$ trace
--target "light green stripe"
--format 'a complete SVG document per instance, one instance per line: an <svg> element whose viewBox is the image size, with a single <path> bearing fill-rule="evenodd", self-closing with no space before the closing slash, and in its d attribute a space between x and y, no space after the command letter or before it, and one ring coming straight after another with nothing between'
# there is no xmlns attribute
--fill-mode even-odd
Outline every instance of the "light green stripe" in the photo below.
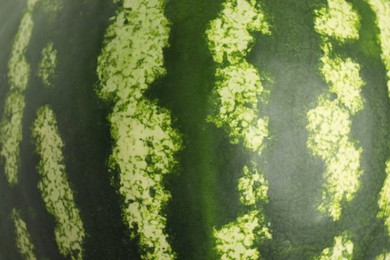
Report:
<svg viewBox="0 0 390 260"><path fill-rule="evenodd" d="M353 255L353 248L354 246L352 242L347 234L344 234L340 236L336 236L334 239L334 243L333 247L327 248L325 248L320 256L315 258L317 260L338 260L340 259L351 260Z"/></svg>
<svg viewBox="0 0 390 260"><path fill-rule="evenodd" d="M377 18L376 19L377 25L380 31L379 40L381 45L382 51L382 58L387 70L387 75L388 81L387 83L389 99L390 97L390 2L387 0L367 0L367 1L376 14Z"/></svg>
<svg viewBox="0 0 390 260"><path fill-rule="evenodd" d="M172 123L170 112L143 96L144 92L154 80L165 73L163 57L163 48L168 47L169 23L164 14L164 0L143 1L139 0L118 1L123 4L106 33L105 47L98 59L98 73L101 87L98 93L101 97L116 102L109 118L111 125L111 132L115 142L114 148L111 157L111 167L119 169L120 176L120 193L124 199L123 212L124 220L131 230L131 237L139 236L143 259L175 259L175 254L171 248L168 236L164 231L166 224L166 218L162 212L171 194L164 188L163 181L164 174L169 174L176 163L174 155L181 147L181 138L178 132L171 127Z"/></svg>
<svg viewBox="0 0 390 260"><path fill-rule="evenodd" d="M41 55L41 59L38 68L38 75L40 78L43 84L46 88L52 87L55 73L57 66L57 51L54 47L53 42L49 42L44 48L42 51Z"/></svg>
<svg viewBox="0 0 390 260"><path fill-rule="evenodd" d="M40 191L46 207L49 213L53 215L56 221L55 233L55 237L60 253L65 256L74 259L82 259L83 253L82 245L85 234L82 222L80 218L80 213L75 203L74 196L67 179L65 166L62 152L63 148L63 143L57 129L57 123L54 112L48 106L44 106L38 110L36 119L34 122L32 132L36 142L36 149L41 158L39 164L40 181L38 187Z"/></svg>
<svg viewBox="0 0 390 260"><path fill-rule="evenodd" d="M8 181L11 185L15 185L18 181L18 176L20 156L20 149L19 145L22 139L22 123L25 104L24 97L24 92L27 87L30 74L30 66L25 55L32 34L33 24L32 13L37 0L29 0L27 3L27 8L23 16L13 43L10 59L8 63L8 74L10 91L7 95L5 102L4 113L1 120L0 127L0 139L1 149L0 154L4 159L4 167L6 176Z"/></svg>
<svg viewBox="0 0 390 260"><path fill-rule="evenodd" d="M32 14L34 5L28 7L22 18L20 25L13 44L10 59L8 63L8 73L10 89L12 90L23 91L27 88L28 81L30 74L30 67L28 63L25 55L30 41L33 27L33 21Z"/></svg>
<svg viewBox="0 0 390 260"><path fill-rule="evenodd" d="M20 156L19 144L22 139L22 124L23 116L25 105L25 98L23 94L17 91L12 91L7 95L5 102L4 112L0 127L0 133L1 149L0 154L5 160L4 164L4 168L8 182L12 185L15 185L18 181L19 176L18 175Z"/></svg>
<svg viewBox="0 0 390 260"><path fill-rule="evenodd" d="M362 149L358 147L358 143L350 141L351 116L363 109L363 100L361 96L361 89L364 84L359 74L360 66L349 58L343 59L334 53L328 37L334 37L341 42L350 39L357 39L360 24L358 14L354 11L349 3L343 0L328 0L329 8L317 10L315 28L323 37L322 47L324 54L321 59L322 63L321 72L329 87L329 91L336 95L334 100L330 100L330 94L325 94L319 97L318 106L307 113L308 123L307 128L310 133L307 144L312 153L324 160L326 167L324 175L326 182L323 186L322 197L322 202L318 207L321 212L325 212L335 220L341 218L342 202L352 200L360 185L359 179L362 174L360 163Z"/></svg>
<svg viewBox="0 0 390 260"><path fill-rule="evenodd" d="M242 142L244 146L253 152L260 154L264 147L263 143L268 134L268 117L259 117L258 104L264 94L264 91L259 74L255 67L247 62L245 58L250 50L254 40L252 33L256 31L269 34L269 26L265 19L265 15L254 0L228 0L223 4L223 8L218 17L210 22L209 28L206 32L209 48L215 61L218 65L216 73L217 82L213 94L214 113L206 119L219 127L224 127L229 135L231 143L236 144ZM268 201L267 193L268 187L263 175L258 172L256 164L251 167L244 167L242 176L239 181L238 186L240 193L240 201L245 205L249 206L249 211L232 222L219 229L215 229L213 234L216 240L216 250L222 259L259 259L260 251L254 247L255 240L260 241L271 238L270 231L265 224L262 205Z"/></svg>
<svg viewBox="0 0 390 260"><path fill-rule="evenodd" d="M13 209L12 214L12 218L14 223L16 238L16 245L24 259L29 260L33 260L37 259L34 253L35 249L33 244L25 222L22 218L19 212L15 209Z"/></svg>

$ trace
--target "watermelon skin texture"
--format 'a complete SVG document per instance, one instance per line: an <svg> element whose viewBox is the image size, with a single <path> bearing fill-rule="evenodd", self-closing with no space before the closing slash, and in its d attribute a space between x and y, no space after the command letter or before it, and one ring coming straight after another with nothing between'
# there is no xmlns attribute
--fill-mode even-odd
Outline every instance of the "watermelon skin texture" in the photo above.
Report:
<svg viewBox="0 0 390 260"><path fill-rule="evenodd" d="M390 137L389 43L388 2L383 0L273 1L236 0L216 1L159 0L143 1L52 1L38 0L20 1L0 0L0 158L0 259L342 259L388 259L390 251L389 175ZM68 193L55 202L48 178L56 166ZM73 225L76 231L59 243L58 235L66 225ZM67 220L61 219L57 209L65 205ZM64 142L58 149L50 142ZM50 162L54 157L60 166Z"/></svg>

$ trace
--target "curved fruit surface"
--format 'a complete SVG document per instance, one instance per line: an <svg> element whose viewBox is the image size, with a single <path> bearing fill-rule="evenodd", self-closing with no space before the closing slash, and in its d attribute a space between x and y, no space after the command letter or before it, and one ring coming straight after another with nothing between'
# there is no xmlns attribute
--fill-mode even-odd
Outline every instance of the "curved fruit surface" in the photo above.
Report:
<svg viewBox="0 0 390 260"><path fill-rule="evenodd" d="M390 259L390 2L386 0L303 0L299 1L231 0L111 0L0 0L0 259Z"/></svg>

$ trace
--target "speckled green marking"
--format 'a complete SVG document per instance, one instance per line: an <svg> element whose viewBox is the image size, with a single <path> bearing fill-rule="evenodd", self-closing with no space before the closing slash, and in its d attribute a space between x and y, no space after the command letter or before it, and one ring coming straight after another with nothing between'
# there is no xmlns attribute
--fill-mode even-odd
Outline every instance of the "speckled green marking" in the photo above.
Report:
<svg viewBox="0 0 390 260"><path fill-rule="evenodd" d="M325 43L322 48L325 54L321 59L323 65L321 69L322 74L329 86L331 92L337 95L337 101L340 107L344 108L349 111L349 113L353 115L363 109L363 99L361 96L361 89L364 83L359 74L360 70L360 65L348 58L344 60L337 56L330 58L332 47L329 43Z"/></svg>
<svg viewBox="0 0 390 260"><path fill-rule="evenodd" d="M171 127L171 116L169 110L159 107L156 103L143 96L144 92L154 80L165 73L163 57L163 48L168 45L169 23L164 14L164 1L160 0L147 1L135 0L117 1L123 4L106 33L106 40L104 49L98 59L98 74L100 81L99 95L103 98L116 102L112 112L108 119L111 124L111 131L115 144L110 160L112 168L118 169L120 174L120 193L124 198L123 212L124 220L131 230L131 237L139 236L143 259L175 259L175 254L170 246L168 236L165 232L166 218L163 213L163 209L170 197L170 193L163 186L163 176L170 173L176 162L174 155L181 147L181 138L178 132Z"/></svg>
<svg viewBox="0 0 390 260"><path fill-rule="evenodd" d="M33 260L37 259L34 252L35 251L34 246L33 244L25 222L22 218L19 212L15 209L13 209L12 214L12 218L14 223L16 238L16 244L19 251L23 258L27 260Z"/></svg>
<svg viewBox="0 0 390 260"><path fill-rule="evenodd" d="M41 56L41 60L39 64L39 68L38 75L40 78L44 86L48 88L52 86L55 73L57 65L57 51L54 47L53 42L49 42L42 51Z"/></svg>
<svg viewBox="0 0 390 260"><path fill-rule="evenodd" d="M37 113L37 117L33 125L33 136L36 142L36 149L41 158L39 165L39 171L41 179L38 186L47 209L49 213L53 215L56 221L55 237L60 253L66 257L73 259L82 259L83 253L82 245L85 234L82 222L80 218L80 213L75 203L73 192L70 187L67 178L63 155L62 156L63 144L57 128L57 123L54 112L47 105L39 109Z"/></svg>
<svg viewBox="0 0 390 260"><path fill-rule="evenodd" d="M380 31L380 35L379 35L378 39L381 45L382 51L382 58L387 70L387 75L388 81L387 85L389 98L390 98L390 2L386 0L367 0L367 1L376 14L377 18L377 25Z"/></svg>
<svg viewBox="0 0 390 260"><path fill-rule="evenodd" d="M263 90L257 70L251 65L244 61L235 65L217 69L217 76L222 79L216 83L216 88L215 93L218 98L214 102L215 106L219 108L218 114L209 117L208 120L214 123L218 127L227 126L231 142L235 144L242 140L245 146L250 150L260 152L263 147L263 141L268 135L268 117L262 118L258 116L258 101Z"/></svg>
<svg viewBox="0 0 390 260"><path fill-rule="evenodd" d="M214 59L218 63L223 63L225 59L229 63L234 64L242 61L250 50L254 39L251 32L261 32L268 35L270 33L268 24L265 20L265 14L258 8L256 8L256 1L252 0L227 0L223 5L223 9L217 19L210 21L210 27L206 33L208 39L208 43Z"/></svg>
<svg viewBox="0 0 390 260"><path fill-rule="evenodd" d="M98 93L104 98L109 99L120 100L137 99L141 98L143 93L154 80L165 73L163 57L163 48L168 46L169 26L169 22L163 13L164 5L164 1L158 0L143 2L138 0L134 1L126 0L121 1L117 0L123 4L123 9L119 11L106 32L106 40L104 49L98 59L99 63L98 72L99 78L101 82L101 87Z"/></svg>
<svg viewBox="0 0 390 260"><path fill-rule="evenodd" d="M360 185L359 180L362 173L360 162L362 149L358 147L358 141L354 142L349 139L351 124L351 116L363 109L364 102L361 96L361 89L364 84L359 74L360 66L349 58L343 59L334 53L328 37L333 37L342 42L348 39L358 39L359 15L355 14L348 2L328 0L329 9L322 9L316 13L317 17L315 28L323 37L322 47L324 54L321 59L322 63L321 72L329 87L329 91L336 95L333 101L328 93L319 97L318 106L307 113L308 123L307 128L311 134L308 139L307 145L313 154L323 159L326 165L324 176L326 182L323 187L322 200L318 208L321 212L325 212L335 220L340 219L343 201L351 201ZM319 23L325 27L319 27Z"/></svg>
<svg viewBox="0 0 390 260"><path fill-rule="evenodd" d="M252 205L256 205L259 201L263 203L268 203L268 183L265 179L264 175L260 173L257 169L256 164L251 167L245 166L243 169L243 176L239 179L238 188L240 192L240 201L245 205L251 206Z"/></svg>
<svg viewBox="0 0 390 260"><path fill-rule="evenodd" d="M341 235L334 238L334 243L333 247L324 249L322 253L319 257L315 258L317 260L351 260L353 255L353 244L346 234Z"/></svg>
<svg viewBox="0 0 390 260"><path fill-rule="evenodd" d="M259 74L255 67L247 62L245 58L250 50L254 40L252 33L256 31L265 34L270 34L269 26L262 11L254 0L228 0L223 5L223 9L215 20L212 20L206 33L209 48L215 61L218 65L216 73L217 80L213 95L214 112L206 119L219 127L224 127L229 135L231 143L236 144L242 142L247 149L260 154L264 147L263 143L268 134L268 117L259 117L258 105L259 101L265 101L263 88ZM223 259L258 259L261 254L254 246L254 241L258 239L263 240L271 237L269 230L265 225L262 204L268 201L267 193L268 187L263 175L259 173L255 164L251 168L244 166L243 175L240 179L238 185L241 203L250 207L250 211L237 219L219 229L214 230L217 254Z"/></svg>
<svg viewBox="0 0 390 260"><path fill-rule="evenodd" d="M390 161L389 159L386 163L386 172L387 176L384 183L379 196L378 205L380 209L379 214L378 212L378 217L384 220L385 226L387 227L387 231L390 236Z"/></svg>
<svg viewBox="0 0 390 260"><path fill-rule="evenodd" d="M15 37L8 65L8 71L9 85L10 89L5 101L4 113L0 122L0 142L1 146L0 155L4 161L4 168L7 179L11 185L15 185L18 181L18 176L20 156L20 150L19 145L22 139L22 124L24 108L25 107L24 92L27 87L30 74L30 66L25 55L31 37L33 26L33 22L32 13L37 0L29 0L27 3L27 8L20 23L18 31Z"/></svg>

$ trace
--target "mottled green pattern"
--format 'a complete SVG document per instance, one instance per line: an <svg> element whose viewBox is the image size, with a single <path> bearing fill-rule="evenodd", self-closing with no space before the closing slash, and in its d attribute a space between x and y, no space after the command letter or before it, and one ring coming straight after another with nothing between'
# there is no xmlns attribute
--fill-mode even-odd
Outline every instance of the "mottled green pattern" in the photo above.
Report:
<svg viewBox="0 0 390 260"><path fill-rule="evenodd" d="M24 92L27 87L30 74L30 66L26 57L26 51L29 44L33 28L33 21L32 14L37 0L31 0L27 2L27 7L21 21L13 43L11 55L8 64L8 76L10 89L5 101L4 113L0 123L0 139L1 149L0 154L4 161L4 168L8 181L11 185L15 185L18 181L18 176L20 156L20 149L19 145L22 139L22 124L25 102Z"/></svg>
<svg viewBox="0 0 390 260"><path fill-rule="evenodd" d="M217 19L211 21L209 30L206 32L208 40L209 47L212 52L214 60L218 63L222 63L225 61L234 64L243 60L251 49L250 47L254 40L254 38L251 33L257 31L265 34L269 33L269 26L265 19L264 13L260 9L256 9L256 1L252 0L229 0L224 3L223 8Z"/></svg>
<svg viewBox="0 0 390 260"><path fill-rule="evenodd" d="M20 23L19 29L15 38L10 59L8 63L8 73L10 89L13 90L24 91L27 87L28 81L30 74L30 67L27 60L25 54L30 41L33 27L33 20L32 16L33 6L27 9Z"/></svg>
<svg viewBox="0 0 390 260"><path fill-rule="evenodd" d="M1 148L0 155L5 159L4 164L4 168L7 178L8 182L12 185L16 184L19 178L18 175L20 156L19 144L22 139L22 124L23 116L25 105L25 98L23 94L17 91L13 92L10 92L5 100L3 117L0 126L0 134Z"/></svg>
<svg viewBox="0 0 390 260"><path fill-rule="evenodd" d="M363 109L363 101L361 97L361 88L364 84L359 74L360 66L349 58L343 59L334 53L329 37L334 37L341 42L345 40L358 38L359 21L358 16L347 2L329 0L329 10L316 11L316 31L323 36L322 49L324 53L321 59L322 64L321 71L323 76L329 87L329 91L335 94L335 98L331 101L329 93L319 97L318 106L307 113L308 123L307 128L311 134L308 139L307 146L313 153L323 159L326 165L324 176L326 182L323 187L322 200L318 208L336 220L340 219L343 201L351 201L360 184L359 179L362 174L360 163L362 149L358 147L357 143L350 140L349 135L351 128L351 116ZM323 28L318 26L319 21L326 22Z"/></svg>
<svg viewBox="0 0 390 260"><path fill-rule="evenodd" d="M13 209L12 214L12 218L14 223L16 238L16 244L20 252L24 259L29 260L33 260L37 259L34 253L35 249L33 244L25 222L22 218L19 212L15 209Z"/></svg>
<svg viewBox="0 0 390 260"><path fill-rule="evenodd" d="M261 151L263 147L263 141L268 135L268 118L262 118L258 116L258 101L263 91L263 88L257 70L251 65L244 61L240 63L217 69L216 76L222 79L216 83L216 95L218 98L215 102L216 107L219 107L219 113L214 116L210 116L208 119L219 127L228 126L230 139L232 143L239 143L242 139L245 146L253 151Z"/></svg>
<svg viewBox="0 0 390 260"><path fill-rule="evenodd" d="M217 244L216 248L220 255L221 259L228 260L241 259L239 260L251 259L255 260L260 258L259 250L253 247L254 241L260 237L270 239L271 237L268 228L263 226L264 218L259 216L259 211L254 210L238 218L237 220L226 225L219 230L215 230L214 234Z"/></svg>
<svg viewBox="0 0 390 260"><path fill-rule="evenodd" d="M243 169L243 175L239 180L238 189L240 193L240 201L251 209L245 214L237 218L237 220L226 225L219 229L214 229L214 236L216 240L216 248L222 259L258 259L260 256L260 251L254 246L255 241L262 242L267 239L271 239L272 236L264 218L263 207L268 201L268 183L262 174L258 171L255 162L251 167L245 166Z"/></svg>
<svg viewBox="0 0 390 260"><path fill-rule="evenodd" d="M112 23L107 30L105 46L98 60L98 73L101 87L99 93L101 97L116 101L109 119L111 126L111 132L115 142L114 149L111 158L111 166L117 168L120 174L120 185L119 192L124 198L123 213L125 222L131 229L131 237L139 236L144 259L172 259L176 256L169 244L168 237L164 230L166 225L166 218L163 213L163 209L171 194L163 187L163 176L170 173L175 163L174 153L181 149L181 139L177 131L171 127L171 117L169 111L160 107L154 102L143 96L144 92L154 80L164 74L165 70L163 66L163 48L168 45L169 23L163 12L165 2L160 0L146 1L136 1L128 0L122 2L123 6L118 12Z"/></svg>
<svg viewBox="0 0 390 260"><path fill-rule="evenodd" d="M224 3L223 8L218 18L210 22L210 27L206 33L208 40L208 44L215 61L220 65L215 75L219 79L216 83L213 102L215 114L208 117L209 121L215 123L217 127L225 127L231 138L231 143L237 143L242 140L244 145L251 150L260 152L263 147L263 142L268 133L268 117L263 118L259 117L258 102L264 92L260 76L256 69L244 59L251 48L250 44L254 42L254 38L250 32L258 31L264 33L269 33L269 26L261 9L256 8L256 1L234 0L229 0Z"/></svg>
<svg viewBox="0 0 390 260"><path fill-rule="evenodd" d="M265 179L264 175L260 173L256 168L256 164L250 168L246 165L243 169L243 176L239 179L238 188L240 192L240 200L243 204L248 206L253 205L260 201L264 203L268 202L268 183Z"/></svg>
<svg viewBox="0 0 390 260"><path fill-rule="evenodd" d="M342 208L341 201L349 201L353 198L353 194L359 189L359 177L362 173L360 166L360 160L362 149L356 149L354 143L350 142L348 137L351 124L348 113L337 105L337 102L324 99L320 99L318 107L308 112L309 125L307 127L313 134L309 137L308 146L315 155L319 156L325 161L327 168L324 177L327 181L324 185L322 198L323 200L319 207L322 212L326 212L335 220L340 217Z"/></svg>
<svg viewBox="0 0 390 260"><path fill-rule="evenodd" d="M53 42L49 42L42 51L41 56L41 60L39 64L39 68L38 75L40 78L42 82L45 87L51 87L53 84L54 75L56 70L57 64L57 51L54 47Z"/></svg>
<svg viewBox="0 0 390 260"><path fill-rule="evenodd" d="M66 172L63 155L63 142L58 132L56 118L54 113L49 106L44 106L38 110L36 119L33 126L33 136L36 142L36 149L41 158L39 165L40 181L38 187L41 192L45 205L49 213L53 215L56 221L55 236L58 247L61 254L72 259L83 259L83 250L82 245L85 234L79 211L75 202L73 192L68 182Z"/></svg>
<svg viewBox="0 0 390 260"><path fill-rule="evenodd" d="M163 185L163 175L170 173L175 162L173 155L180 147L180 135L170 126L171 122L170 116L168 111L159 107L153 102L143 99L133 103L124 104L119 111L117 105L109 119L112 126L112 134L116 141L116 145L111 156L112 166L118 165L120 172L120 191L126 202L123 208L125 221L132 228L132 237L139 233L141 237L141 243L147 252L144 256L145 259L159 259L174 258L174 254L171 249L164 231L166 223L166 219L162 212L164 206L171 196Z"/></svg>
<svg viewBox="0 0 390 260"><path fill-rule="evenodd" d="M353 248L354 246L352 242L348 237L348 235L344 234L343 235L335 237L334 239L334 243L333 247L324 249L322 253L319 257L316 258L316 260L351 260L353 256Z"/></svg>
<svg viewBox="0 0 390 260"><path fill-rule="evenodd" d="M322 63L321 72L329 86L329 91L337 95L337 101L341 107L345 107L352 115L363 109L363 99L361 96L361 88L364 84L364 83L359 74L360 70L360 65L348 58L344 60L336 55L331 58L332 46L328 43L324 43L323 50L325 54L321 59Z"/></svg>
<svg viewBox="0 0 390 260"><path fill-rule="evenodd" d="M106 33L106 39L113 39L111 40L106 40L104 50L99 57L98 75L101 82L101 88L98 93L103 97L107 98L111 97L115 100L139 99L150 84L158 77L165 73L163 58L163 47L168 46L169 23L163 13L164 1L158 0L146 1L148 2L124 0L122 9L118 12Z"/></svg>
<svg viewBox="0 0 390 260"><path fill-rule="evenodd" d="M315 26L316 31L323 35L334 37L338 40L343 42L348 39L357 39L359 36L359 31L360 25L359 16L348 2L344 0L327 0L328 8L322 8L316 11L316 15Z"/></svg>

